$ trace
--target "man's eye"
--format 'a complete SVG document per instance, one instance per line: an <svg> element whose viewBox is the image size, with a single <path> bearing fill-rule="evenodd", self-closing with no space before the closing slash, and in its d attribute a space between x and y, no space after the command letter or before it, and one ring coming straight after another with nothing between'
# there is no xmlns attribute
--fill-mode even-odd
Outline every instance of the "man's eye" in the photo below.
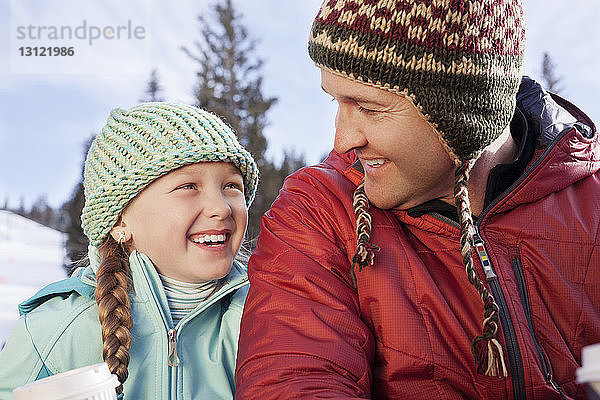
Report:
<svg viewBox="0 0 600 400"><path fill-rule="evenodd" d="M196 185L192 183L187 183L189 184L185 184L178 187L178 189L187 189L192 190L196 189Z"/></svg>
<svg viewBox="0 0 600 400"><path fill-rule="evenodd" d="M375 114L379 111L368 109L359 105L358 104L358 109L361 113L368 114Z"/></svg>

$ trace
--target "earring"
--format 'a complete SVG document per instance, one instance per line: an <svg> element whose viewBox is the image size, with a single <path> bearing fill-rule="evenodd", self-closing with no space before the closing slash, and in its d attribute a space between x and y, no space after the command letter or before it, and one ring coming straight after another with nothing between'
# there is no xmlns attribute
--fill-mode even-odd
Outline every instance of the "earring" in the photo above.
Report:
<svg viewBox="0 0 600 400"><path fill-rule="evenodd" d="M125 241L126 237L126 235L124 231L120 231L119 234L118 241L117 239L118 244L122 245Z"/></svg>

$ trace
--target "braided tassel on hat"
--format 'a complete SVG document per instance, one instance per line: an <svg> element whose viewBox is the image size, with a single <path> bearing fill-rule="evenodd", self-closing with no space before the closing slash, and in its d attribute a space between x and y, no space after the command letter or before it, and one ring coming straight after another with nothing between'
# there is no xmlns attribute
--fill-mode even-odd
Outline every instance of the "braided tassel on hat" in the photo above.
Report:
<svg viewBox="0 0 600 400"><path fill-rule="evenodd" d="M355 273L355 266L358 265L360 271L368 265L373 265L375 252L381 249L377 246L369 243L371 232L371 216L368 212L369 202L364 190L364 181L356 189L353 196L353 206L357 222L357 226L356 231L358 239L357 249L352 259L352 267L350 273L353 285L356 289L357 283Z"/></svg>
<svg viewBox="0 0 600 400"><path fill-rule="evenodd" d="M472 250L472 245L474 229L467 189L467 184L471 162L462 162L456 171L454 194L457 203L461 237L460 236L461 253L466 274L469 281L475 288L481 297L484 307L483 333L472 340L471 350L475 361L478 373L488 376L507 377L507 371L502 347L496 337L498 329L498 307L494 298L477 275L473 265Z"/></svg>

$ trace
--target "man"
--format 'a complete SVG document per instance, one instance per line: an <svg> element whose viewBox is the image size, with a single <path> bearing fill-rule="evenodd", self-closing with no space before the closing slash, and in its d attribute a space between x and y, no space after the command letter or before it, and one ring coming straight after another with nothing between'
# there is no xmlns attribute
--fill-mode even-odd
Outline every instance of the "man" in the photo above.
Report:
<svg viewBox="0 0 600 400"><path fill-rule="evenodd" d="M581 363L581 347L600 341L600 143L593 123L570 103L545 91L520 73L524 42L523 11L519 0L326 0L315 19L309 39L309 54L321 71L321 86L338 103L334 150L323 163L296 172L287 179L277 200L263 218L257 248L248 265L251 285L242 322L236 376L238 399L302 398L442 398L447 399L476 398L543 399L584 397L584 388L575 384L574 371Z"/></svg>

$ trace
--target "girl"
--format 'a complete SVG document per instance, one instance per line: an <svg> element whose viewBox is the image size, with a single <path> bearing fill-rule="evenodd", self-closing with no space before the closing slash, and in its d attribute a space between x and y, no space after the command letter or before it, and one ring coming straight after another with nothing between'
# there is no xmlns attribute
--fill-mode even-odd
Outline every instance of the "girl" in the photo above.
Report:
<svg viewBox="0 0 600 400"><path fill-rule="evenodd" d="M166 103L144 103L128 110L116 109L111 112L106 125L92 143L86 159L84 176L85 204L82 214L82 228L89 240L89 266L68 279L49 285L18 307L22 316L0 355L0 398L11 398L12 389L35 380L72 369L105 361L121 383L117 390L129 399L232 399L234 392L234 372L240 318L248 283L245 268L234 259L239 251L247 226L247 208L253 200L258 180L257 166L249 153L240 145L231 129L214 115L192 106Z"/></svg>

